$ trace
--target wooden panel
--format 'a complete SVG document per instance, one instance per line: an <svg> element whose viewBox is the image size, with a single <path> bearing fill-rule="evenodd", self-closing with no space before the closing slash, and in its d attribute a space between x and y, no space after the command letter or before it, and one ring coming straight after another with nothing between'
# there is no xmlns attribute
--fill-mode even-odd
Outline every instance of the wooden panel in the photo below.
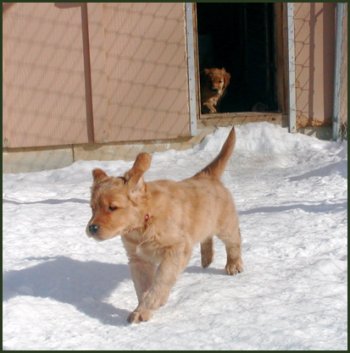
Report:
<svg viewBox="0 0 350 353"><path fill-rule="evenodd" d="M189 135L188 87L184 19L184 4L169 3L116 3L94 4L88 4L91 62L95 141L100 142L163 139Z"/></svg>
<svg viewBox="0 0 350 353"><path fill-rule="evenodd" d="M334 59L334 25L334 17L335 3L296 3L294 16L295 26L295 55L296 79L297 127L316 126L331 124L333 99Z"/></svg>
<svg viewBox="0 0 350 353"><path fill-rule="evenodd" d="M210 114L210 117L205 119L201 119L200 124L204 126L229 126L242 124L254 122L259 122L264 121L278 124L283 126L283 121L285 118L282 113L264 112L239 112L237 113L228 113Z"/></svg>
<svg viewBox="0 0 350 353"><path fill-rule="evenodd" d="M81 5L59 8L53 3L17 3L5 9L3 16L3 115L4 128L3 133L5 147L27 147L60 145L87 142L84 71L82 40Z"/></svg>

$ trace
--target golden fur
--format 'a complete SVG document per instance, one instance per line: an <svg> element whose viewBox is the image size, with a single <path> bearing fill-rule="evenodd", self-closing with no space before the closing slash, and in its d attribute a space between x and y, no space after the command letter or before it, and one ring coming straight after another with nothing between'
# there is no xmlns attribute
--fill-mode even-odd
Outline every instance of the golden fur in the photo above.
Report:
<svg viewBox="0 0 350 353"><path fill-rule="evenodd" d="M209 266L213 258L213 236L217 235L225 244L227 255L226 272L231 276L243 270L241 255L241 240L237 213L230 193L219 180L235 145L235 132L233 127L219 154L209 165L192 177L178 182L167 180L144 182L143 175L149 168L151 163L151 155L141 152L137 157L132 168L121 177L110 177L101 169L93 170L93 182L91 199L92 217L87 226L87 234L97 240L106 240L120 234L129 259L129 265L139 304L129 316L127 321L135 323L149 320L152 313L167 301L172 286L189 261L194 244L201 242L202 267Z"/></svg>
<svg viewBox="0 0 350 353"><path fill-rule="evenodd" d="M226 91L226 89L230 82L231 75L224 68L220 69L218 68L206 68L203 72L201 80L201 105L202 113L217 113L219 104Z"/></svg>

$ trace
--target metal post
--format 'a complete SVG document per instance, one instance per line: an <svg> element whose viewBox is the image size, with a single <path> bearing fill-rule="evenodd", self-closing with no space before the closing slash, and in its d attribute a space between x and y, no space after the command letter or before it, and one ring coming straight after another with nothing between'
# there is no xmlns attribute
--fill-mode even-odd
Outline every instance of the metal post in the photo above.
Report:
<svg viewBox="0 0 350 353"><path fill-rule="evenodd" d="M296 132L296 103L295 80L295 50L294 27L294 3L287 3L287 13L288 35L288 60L289 82L289 132Z"/></svg>
<svg viewBox="0 0 350 353"><path fill-rule="evenodd" d="M336 46L335 55L334 78L334 89L333 112L333 140L337 140L340 135L340 115L339 117L340 109L340 96L341 74L341 68L342 46L343 39L342 37L343 29L344 3L337 3L336 8L336 36L335 40Z"/></svg>
<svg viewBox="0 0 350 353"><path fill-rule="evenodd" d="M189 85L189 98L190 120L190 130L191 136L195 136L197 133L197 111L196 96L196 92L195 77L196 79L195 70L195 62L194 43L193 22L192 3L185 3L186 32L187 54L188 73Z"/></svg>

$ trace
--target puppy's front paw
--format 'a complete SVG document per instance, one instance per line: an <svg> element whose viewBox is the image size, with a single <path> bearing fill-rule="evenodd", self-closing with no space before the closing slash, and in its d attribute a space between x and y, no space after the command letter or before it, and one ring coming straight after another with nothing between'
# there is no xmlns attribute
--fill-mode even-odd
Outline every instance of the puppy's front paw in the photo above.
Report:
<svg viewBox="0 0 350 353"><path fill-rule="evenodd" d="M131 313L128 317L127 321L130 323L139 323L143 321L147 321L151 318L152 314L153 313L149 310L143 309L145 310L136 310Z"/></svg>
<svg viewBox="0 0 350 353"><path fill-rule="evenodd" d="M225 267L226 273L229 275L235 275L241 272L243 272L243 264L241 260L239 260L233 263L229 262L228 262Z"/></svg>

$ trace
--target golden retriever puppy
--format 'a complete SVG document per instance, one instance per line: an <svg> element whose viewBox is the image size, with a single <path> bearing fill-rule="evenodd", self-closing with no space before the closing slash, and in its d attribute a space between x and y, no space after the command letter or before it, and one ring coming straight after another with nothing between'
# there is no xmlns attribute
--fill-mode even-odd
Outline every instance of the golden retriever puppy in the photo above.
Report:
<svg viewBox="0 0 350 353"><path fill-rule="evenodd" d="M223 67L222 69L216 68L206 68L203 72L201 80L201 109L202 113L218 113L218 105L223 97L228 86L230 82L231 75Z"/></svg>
<svg viewBox="0 0 350 353"><path fill-rule="evenodd" d="M102 169L94 169L91 199L92 217L86 228L87 235L101 241L120 235L128 256L130 270L138 299L138 305L128 318L128 322L135 323L149 320L156 309L165 304L178 276L183 270L189 261L194 244L200 242L201 246L201 260L203 268L209 266L213 259L213 236L216 235L224 242L227 254L226 272L231 276L244 270L241 255L241 240L237 213L231 194L220 181L221 176L233 150L235 142L235 131L233 127L219 154L209 165L192 177L181 181L161 180L145 182L142 175L150 168L151 156L146 153L139 153L132 168L120 177L108 176Z"/></svg>

